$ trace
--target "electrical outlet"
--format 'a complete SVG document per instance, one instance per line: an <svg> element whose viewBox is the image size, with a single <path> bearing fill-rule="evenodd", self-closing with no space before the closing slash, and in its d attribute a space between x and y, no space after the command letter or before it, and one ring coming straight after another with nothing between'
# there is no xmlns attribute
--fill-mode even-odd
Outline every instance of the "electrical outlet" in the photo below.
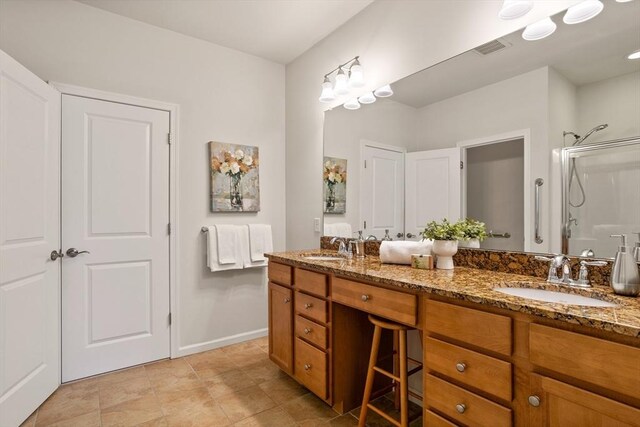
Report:
<svg viewBox="0 0 640 427"><path fill-rule="evenodd" d="M321 222L320 218L314 218L314 231L316 232L320 232Z"/></svg>

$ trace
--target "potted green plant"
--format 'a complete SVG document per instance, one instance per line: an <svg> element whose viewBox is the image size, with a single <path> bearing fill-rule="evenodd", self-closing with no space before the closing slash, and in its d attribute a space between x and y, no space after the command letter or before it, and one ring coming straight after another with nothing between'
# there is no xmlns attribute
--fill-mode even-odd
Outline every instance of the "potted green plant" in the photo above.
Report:
<svg viewBox="0 0 640 427"><path fill-rule="evenodd" d="M428 224L421 234L423 238L433 240L433 251L436 256L436 268L449 270L454 268L453 257L457 252L458 246L458 241L464 237L462 224L461 222L451 223L445 218L440 222L433 221Z"/></svg>
<svg viewBox="0 0 640 427"><path fill-rule="evenodd" d="M459 247L474 248L480 248L480 242L484 240L487 236L486 227L484 223L470 218L460 221L464 237L459 241Z"/></svg>

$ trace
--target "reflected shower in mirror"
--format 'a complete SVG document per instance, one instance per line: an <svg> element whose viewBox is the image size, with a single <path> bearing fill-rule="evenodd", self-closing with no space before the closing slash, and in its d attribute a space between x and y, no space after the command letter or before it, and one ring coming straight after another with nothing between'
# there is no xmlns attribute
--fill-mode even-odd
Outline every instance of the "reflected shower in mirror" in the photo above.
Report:
<svg viewBox="0 0 640 427"><path fill-rule="evenodd" d="M390 84L394 95L350 111L338 106L324 114L324 156L348 160L350 170L346 188L345 212L324 214L327 235L340 226L344 233L353 235L359 230L380 240L386 232L394 239L417 239L428 221L469 217L485 222L490 235L480 246L484 248L534 252L560 252L563 248L563 232L570 232L577 240L565 250L577 255L590 248L596 257L612 257L615 244L602 242L607 230L639 231L620 226L626 219L619 215L605 216L605 212L626 210L639 216L640 195L622 189L627 182L631 185L640 165L631 155L624 164L613 154L594 155L597 159L570 159L566 185L571 187L570 205L579 205L586 196L585 206L563 209L562 148L581 148L608 141L640 136L640 61L626 58L640 47L640 2L609 3L598 17L579 25L559 25L552 37L533 42L524 40L520 30ZM607 180L609 197L598 198L591 193L606 190L595 179ZM597 171L605 165L613 171L624 167L626 172L606 176ZM551 18L560 24L562 13ZM599 241L587 244L585 238Z"/></svg>

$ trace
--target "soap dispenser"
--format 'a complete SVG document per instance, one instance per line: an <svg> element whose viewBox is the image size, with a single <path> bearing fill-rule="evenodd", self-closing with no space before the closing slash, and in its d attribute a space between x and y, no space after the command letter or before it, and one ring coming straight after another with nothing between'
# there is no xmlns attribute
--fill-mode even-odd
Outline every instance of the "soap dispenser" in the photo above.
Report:
<svg viewBox="0 0 640 427"><path fill-rule="evenodd" d="M621 243L616 254L610 278L611 286L616 294L627 296L636 296L640 294L640 275L638 271L638 266L629 247L627 245L627 237L625 233L620 235L612 235L609 237L617 237L621 239Z"/></svg>
<svg viewBox="0 0 640 427"><path fill-rule="evenodd" d="M631 234L634 234L638 236L638 238L635 244L633 255L634 258L637 263L640 263L640 232L635 232Z"/></svg>
<svg viewBox="0 0 640 427"><path fill-rule="evenodd" d="M363 231L359 229L358 234L358 239L354 241L353 239L350 243L354 246L354 252L353 250L354 255L357 259L361 259L365 258L365 240L363 236Z"/></svg>

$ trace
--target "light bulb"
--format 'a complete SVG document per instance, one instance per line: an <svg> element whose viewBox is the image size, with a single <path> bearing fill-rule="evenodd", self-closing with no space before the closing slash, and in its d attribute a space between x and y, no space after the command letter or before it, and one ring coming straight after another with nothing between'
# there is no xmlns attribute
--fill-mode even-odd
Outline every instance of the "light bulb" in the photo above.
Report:
<svg viewBox="0 0 640 427"><path fill-rule="evenodd" d="M550 17L548 17L526 27L522 34L523 39L530 41L540 40L554 33L557 27L557 25L552 21Z"/></svg>
<svg viewBox="0 0 640 427"><path fill-rule="evenodd" d="M634 0L616 0L616 2L621 3L625 3L633 1Z"/></svg>
<svg viewBox="0 0 640 427"><path fill-rule="evenodd" d="M335 100L335 95L333 90L331 81L326 76L322 85L322 91L320 96L319 99L320 102L330 102L334 100Z"/></svg>
<svg viewBox="0 0 640 427"><path fill-rule="evenodd" d="M503 5L501 9L498 14L499 18L506 20L515 19L523 16L529 12L533 7L533 1L517 0L504 0Z"/></svg>
<svg viewBox="0 0 640 427"><path fill-rule="evenodd" d="M374 93L375 96L381 98L388 97L392 96L394 92L393 91L390 86L391 85L385 85L375 90Z"/></svg>
<svg viewBox="0 0 640 427"><path fill-rule="evenodd" d="M341 67L336 76L335 80L334 93L339 96L349 94L348 81L347 77L342 68Z"/></svg>
<svg viewBox="0 0 640 427"><path fill-rule="evenodd" d="M372 92L367 92L358 98L358 101L362 104L371 104L375 102L376 98Z"/></svg>
<svg viewBox="0 0 640 427"><path fill-rule="evenodd" d="M354 88L361 87L365 85L362 67L358 59L357 58L351 66L349 72L349 86Z"/></svg>
<svg viewBox="0 0 640 427"><path fill-rule="evenodd" d="M604 6L600 0L585 0L569 8L563 18L563 22L570 25L584 22L598 15L603 10Z"/></svg>
<svg viewBox="0 0 640 427"><path fill-rule="evenodd" d="M361 106L357 99L355 98L353 98L344 103L344 108L350 110L356 110L360 108Z"/></svg>
<svg viewBox="0 0 640 427"><path fill-rule="evenodd" d="M640 59L640 50L636 50L638 51L633 52L626 57L631 60L635 60Z"/></svg>

